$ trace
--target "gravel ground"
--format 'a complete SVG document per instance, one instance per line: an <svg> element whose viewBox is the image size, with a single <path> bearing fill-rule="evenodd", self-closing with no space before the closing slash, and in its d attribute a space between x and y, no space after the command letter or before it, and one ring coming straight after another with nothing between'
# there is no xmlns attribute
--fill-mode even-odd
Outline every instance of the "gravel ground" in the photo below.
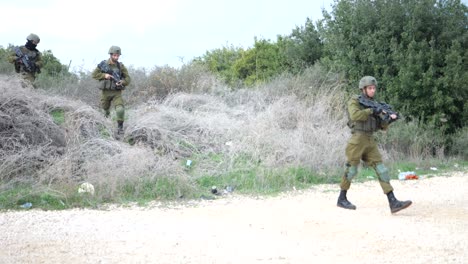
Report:
<svg viewBox="0 0 468 264"><path fill-rule="evenodd" d="M142 208L114 208L107 210L81 210L51 211L31 210L0 213L0 263L260 263L468 263L468 172L456 172L447 177L438 177L407 181L392 181L397 199L412 199L413 206L394 215L390 213L386 197L382 193L377 181L353 184L347 198L359 207L354 212L336 207L338 186L322 185L303 191L287 193L274 197L244 197L233 194L216 200Z"/></svg>

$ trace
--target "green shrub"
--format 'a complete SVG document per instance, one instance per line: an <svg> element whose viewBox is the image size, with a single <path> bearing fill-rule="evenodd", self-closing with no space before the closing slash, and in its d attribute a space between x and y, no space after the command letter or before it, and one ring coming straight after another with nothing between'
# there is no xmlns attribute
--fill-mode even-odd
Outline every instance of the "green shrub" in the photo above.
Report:
<svg viewBox="0 0 468 264"><path fill-rule="evenodd" d="M454 155L458 155L459 156L465 160L468 160L468 127L464 127L460 129L457 132L451 136L451 142L450 153Z"/></svg>
<svg viewBox="0 0 468 264"><path fill-rule="evenodd" d="M402 121L398 121L391 124L387 132L376 134L381 145L386 151L393 155L396 160L399 160L405 157L423 159L435 156L443 158L444 156L446 137L438 130L430 126L414 121L406 122Z"/></svg>

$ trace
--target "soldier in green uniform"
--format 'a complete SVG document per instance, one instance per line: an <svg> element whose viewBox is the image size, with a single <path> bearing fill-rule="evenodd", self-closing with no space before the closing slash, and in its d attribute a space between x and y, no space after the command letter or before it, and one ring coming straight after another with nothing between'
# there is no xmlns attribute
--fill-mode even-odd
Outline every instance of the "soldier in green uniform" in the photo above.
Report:
<svg viewBox="0 0 468 264"><path fill-rule="evenodd" d="M338 207L355 210L356 206L349 202L346 196L351 184L352 179L357 175L359 162L363 160L366 164L374 169L378 177L379 182L383 192L387 195L390 207L391 213L395 213L410 206L412 201L400 201L395 198L393 191L394 190L390 183L390 178L388 170L382 163L382 157L379 151L376 143L373 137L373 133L379 130L386 130L389 125L389 121L384 121L377 116L384 111L382 108L375 109L362 107L359 102L358 95L354 95L348 102L347 108L349 120L348 124L351 129L352 135L348 142L345 152L347 160L346 169L341 181L340 187L341 189L337 203ZM359 88L362 92L361 96L373 101L377 87L377 80L371 76L364 76L359 83ZM389 117L394 120L398 117L393 114Z"/></svg>
<svg viewBox="0 0 468 264"><path fill-rule="evenodd" d="M37 73L40 73L40 69L43 65L41 54L36 48L40 41L40 39L38 35L32 33L27 36L27 43L23 46L13 47L10 56L8 57L8 61L13 64L17 73L21 75L22 78L26 80L32 84L34 82Z"/></svg>
<svg viewBox="0 0 468 264"><path fill-rule="evenodd" d="M122 63L118 61L121 54L121 49L117 46L111 46L109 50L110 58L101 62L92 73L93 78L99 81L99 87L102 91L101 98L101 105L105 112L106 117L109 117L111 103L113 103L116 111L118 127L117 134L123 134L123 126L125 110L124 109L124 102L122 96L122 92L130 83L130 77L127 69Z"/></svg>

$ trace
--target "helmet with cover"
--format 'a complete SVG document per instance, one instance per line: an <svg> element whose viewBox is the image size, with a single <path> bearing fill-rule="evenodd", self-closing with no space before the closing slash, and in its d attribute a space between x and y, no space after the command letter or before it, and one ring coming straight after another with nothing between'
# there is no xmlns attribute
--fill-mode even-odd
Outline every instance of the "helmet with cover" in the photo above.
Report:
<svg viewBox="0 0 468 264"><path fill-rule="evenodd" d="M364 76L359 82L359 88L361 91L364 87L368 86L373 85L377 87L377 80L372 76Z"/></svg>
<svg viewBox="0 0 468 264"><path fill-rule="evenodd" d="M107 53L112 54L117 54L121 55L121 50L119 46L112 46L109 48L109 52Z"/></svg>
<svg viewBox="0 0 468 264"><path fill-rule="evenodd" d="M32 33L28 35L27 38L28 41L32 41L36 42L36 44L40 42L40 40L39 36L33 33Z"/></svg>

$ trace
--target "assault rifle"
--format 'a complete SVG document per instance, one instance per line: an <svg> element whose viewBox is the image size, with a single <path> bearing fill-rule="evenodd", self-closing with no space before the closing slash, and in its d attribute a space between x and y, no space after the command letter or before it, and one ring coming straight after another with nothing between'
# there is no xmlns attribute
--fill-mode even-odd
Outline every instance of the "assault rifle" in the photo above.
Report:
<svg viewBox="0 0 468 264"><path fill-rule="evenodd" d="M21 62L21 64L23 64L24 68L27 72L36 73L34 72L40 73L40 69L37 67L36 66L34 62L30 60L28 56L23 53L19 47L15 47L15 51L16 55L18 58L17 60Z"/></svg>
<svg viewBox="0 0 468 264"><path fill-rule="evenodd" d="M358 98L359 102L363 107L367 108L371 108L375 114L375 116L386 122L391 123L396 120L400 119L400 117L399 113L393 110L391 105L381 102L374 101L364 97L364 96L360 95ZM396 119L392 119L390 116L394 113L397 117Z"/></svg>
<svg viewBox="0 0 468 264"><path fill-rule="evenodd" d="M103 72L111 75L111 77L114 81L117 86L121 86L122 80L121 81L120 71L118 71L118 72L111 69L108 64L105 60L98 64L98 68ZM120 67L119 68L120 70Z"/></svg>

